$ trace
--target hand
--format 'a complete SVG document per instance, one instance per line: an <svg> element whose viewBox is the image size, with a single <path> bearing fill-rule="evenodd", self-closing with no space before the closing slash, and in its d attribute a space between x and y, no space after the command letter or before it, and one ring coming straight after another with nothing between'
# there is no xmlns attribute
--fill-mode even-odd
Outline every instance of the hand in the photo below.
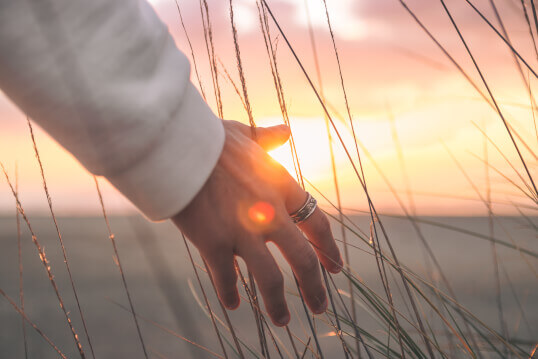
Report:
<svg viewBox="0 0 538 359"><path fill-rule="evenodd" d="M285 125L256 129L258 144L250 139L251 128L236 121L223 121L226 137L222 154L211 176L190 204L172 220L197 248L208 265L221 302L229 309L236 309L240 302L237 286L237 275L234 263L234 256L241 256L254 276L264 301L266 309L275 325L284 326L289 322L290 316L284 296L284 281L281 271L266 245L268 241L274 242L289 263L299 283L300 289L309 308L318 315L326 311L327 305L326 291L322 281L318 259L329 272L338 273L342 266L341 256L333 238L328 220L319 208L305 221L296 226L288 216L303 205L307 197L306 193L281 165L272 159L265 150L279 146L286 142L290 135L289 128Z"/></svg>

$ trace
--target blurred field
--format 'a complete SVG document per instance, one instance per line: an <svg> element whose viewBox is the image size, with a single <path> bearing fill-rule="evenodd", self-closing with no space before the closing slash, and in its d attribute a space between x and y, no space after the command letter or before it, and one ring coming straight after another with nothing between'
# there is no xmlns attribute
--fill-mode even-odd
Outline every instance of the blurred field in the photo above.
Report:
<svg viewBox="0 0 538 359"><path fill-rule="evenodd" d="M192 294L201 295L180 234L170 223L151 224L138 217L114 217L111 222L129 287L137 313L221 354L210 320ZM114 302L127 306L127 301L113 257L103 218L90 218L60 218L59 222L90 335L98 358L143 358L142 352L131 315ZM475 237L422 224L421 229L438 258L461 303L492 328L499 329L490 243ZM516 250L498 247L501 270L502 297L507 325L513 340L528 349L538 340L538 290L537 279ZM24 290L26 311L31 320L69 357L78 357L77 352L54 293L27 230L23 225ZM46 252L68 309L80 334L82 329L52 221L48 218L31 218L31 222ZM18 274L15 218L2 217L0 221L0 287L18 303ZM408 221L395 218L382 218L401 261L427 278L422 246ZM142 332L152 358L208 358L212 356L142 320ZM21 318L3 297L0 301L0 359L24 358ZM243 299L240 309L230 313L239 337L257 351L259 346L254 319L249 304ZM520 246L537 252L538 246L535 230L520 217L503 217L498 220ZM374 258L361 250L351 247L352 268L375 292L382 293ZM289 275L289 268L283 264L287 279L288 297L291 303L292 321L290 330L306 342L304 314ZM476 232L488 233L488 219L479 217L456 218L430 217L426 219ZM316 323L326 358L343 357L341 346L322 316ZM59 357L32 328L27 327L30 357L43 359ZM360 325L383 337L383 332L364 309L358 309ZM222 317L206 274L201 274L215 312ZM365 231L369 231L369 218L356 216L352 219ZM284 329L275 329L275 333L289 349L289 343ZM503 229L495 227L496 238L510 241ZM347 288L345 277L339 274L337 281L338 288ZM350 236L352 244L362 249L367 247ZM536 268L536 258L528 257L529 262ZM515 301L510 285L518 296ZM300 313L302 324L298 321L296 313ZM300 352L305 347L297 341ZM534 225L538 224L538 218L533 218ZM443 331L438 336L442 341Z"/></svg>

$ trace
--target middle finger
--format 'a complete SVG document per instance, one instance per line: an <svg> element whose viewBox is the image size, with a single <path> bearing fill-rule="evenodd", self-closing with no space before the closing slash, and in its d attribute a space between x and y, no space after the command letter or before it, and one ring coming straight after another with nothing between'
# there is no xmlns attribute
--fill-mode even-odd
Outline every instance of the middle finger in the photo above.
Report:
<svg viewBox="0 0 538 359"><path fill-rule="evenodd" d="M314 313L319 314L325 312L327 305L326 291L322 281L319 263L316 254L307 240L292 222L291 219L287 219L286 223L281 230L274 234L268 239L275 243L282 253L290 265L299 283L300 288L305 300L309 307Z"/></svg>

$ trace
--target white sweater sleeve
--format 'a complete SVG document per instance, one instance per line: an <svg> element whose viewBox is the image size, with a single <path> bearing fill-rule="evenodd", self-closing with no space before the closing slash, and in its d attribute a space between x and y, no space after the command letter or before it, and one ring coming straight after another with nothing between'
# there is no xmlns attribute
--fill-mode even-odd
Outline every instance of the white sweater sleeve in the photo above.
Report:
<svg viewBox="0 0 538 359"><path fill-rule="evenodd" d="M187 58L176 47L167 29L147 2L135 0L0 0L0 88L20 109L36 122L69 151L92 173L104 176L151 220L160 220L169 218L184 208L200 190L212 171L221 153L225 137L222 123L213 113L190 82L190 67Z"/></svg>

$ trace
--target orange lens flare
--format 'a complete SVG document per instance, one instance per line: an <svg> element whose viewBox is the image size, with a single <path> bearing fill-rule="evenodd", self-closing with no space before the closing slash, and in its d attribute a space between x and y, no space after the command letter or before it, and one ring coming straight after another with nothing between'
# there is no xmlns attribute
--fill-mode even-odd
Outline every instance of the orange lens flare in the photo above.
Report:
<svg viewBox="0 0 538 359"><path fill-rule="evenodd" d="M275 210L273 206L266 202L258 201L248 209L248 216L250 220L254 223L264 225L270 224L274 218L275 214Z"/></svg>

